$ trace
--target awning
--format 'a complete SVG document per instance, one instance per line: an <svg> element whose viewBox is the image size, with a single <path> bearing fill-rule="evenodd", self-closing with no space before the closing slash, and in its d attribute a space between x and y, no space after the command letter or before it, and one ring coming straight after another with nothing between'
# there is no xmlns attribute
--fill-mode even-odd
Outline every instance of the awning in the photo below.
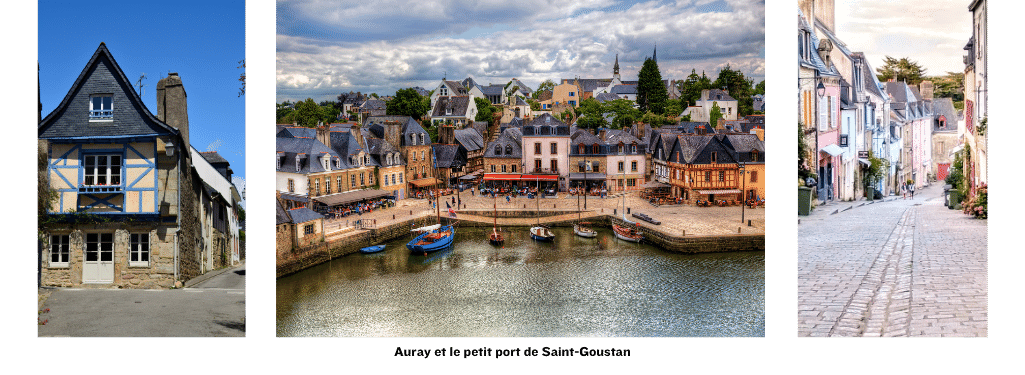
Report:
<svg viewBox="0 0 1025 375"><path fill-rule="evenodd" d="M412 184L417 187L420 187L433 186L438 184L439 180L435 178L423 178L421 179L409 181Z"/></svg>
<svg viewBox="0 0 1025 375"><path fill-rule="evenodd" d="M819 151L827 153L832 156L836 156L841 154L843 153L843 149L837 145L835 144L831 144L824 147Z"/></svg>
<svg viewBox="0 0 1025 375"><path fill-rule="evenodd" d="M867 166L870 166L871 164L869 160L864 158L858 158L859 162Z"/></svg>
<svg viewBox="0 0 1025 375"><path fill-rule="evenodd" d="M484 174L484 181L516 181L520 180L520 174Z"/></svg>
<svg viewBox="0 0 1025 375"><path fill-rule="evenodd" d="M964 144L960 144L951 149L950 154L951 156L962 150L964 148Z"/></svg>
<svg viewBox="0 0 1025 375"><path fill-rule="evenodd" d="M605 173L570 173L569 178L571 180L605 180L607 177Z"/></svg>
<svg viewBox="0 0 1025 375"><path fill-rule="evenodd" d="M475 172L474 173L467 175L462 176L457 179L461 180L473 180L477 178L479 173Z"/></svg>
<svg viewBox="0 0 1025 375"><path fill-rule="evenodd" d="M281 192L280 197L283 199L300 202L307 203L309 202L309 198L306 196L295 194L293 193Z"/></svg>
<svg viewBox="0 0 1025 375"><path fill-rule="evenodd" d="M547 181L557 181L559 177L558 175L521 175L520 180L538 181L542 180Z"/></svg>
<svg viewBox="0 0 1025 375"><path fill-rule="evenodd" d="M740 193L740 189L726 189L724 190L698 190L696 191L700 194L704 194L708 195L713 194L729 194Z"/></svg>
<svg viewBox="0 0 1025 375"><path fill-rule="evenodd" d="M382 190L372 189L370 190L363 190L346 192L313 198L314 201L330 206L334 206L370 199L378 198L388 196L392 196L393 192Z"/></svg>

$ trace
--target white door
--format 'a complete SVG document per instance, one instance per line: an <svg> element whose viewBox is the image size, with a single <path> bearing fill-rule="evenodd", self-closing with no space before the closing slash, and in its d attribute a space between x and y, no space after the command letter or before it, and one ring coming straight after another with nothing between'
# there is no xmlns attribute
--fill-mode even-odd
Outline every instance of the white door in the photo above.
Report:
<svg viewBox="0 0 1025 375"><path fill-rule="evenodd" d="M86 238L85 259L83 269L83 283L112 283L114 273L113 250L113 233L87 233Z"/></svg>

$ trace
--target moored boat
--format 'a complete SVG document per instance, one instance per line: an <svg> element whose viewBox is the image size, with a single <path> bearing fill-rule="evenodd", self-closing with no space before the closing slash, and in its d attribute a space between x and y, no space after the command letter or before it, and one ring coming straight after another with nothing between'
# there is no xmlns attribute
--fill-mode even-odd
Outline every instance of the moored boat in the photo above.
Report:
<svg viewBox="0 0 1025 375"><path fill-rule="evenodd" d="M407 247L412 253L423 254L440 250L450 247L452 245L454 236L454 229L452 225L447 225L421 234L416 237L407 243Z"/></svg>
<svg viewBox="0 0 1025 375"><path fill-rule="evenodd" d="M582 225L586 223L578 223L574 225L574 233L579 236L587 238L593 238L597 236L597 232L589 227Z"/></svg>
<svg viewBox="0 0 1025 375"><path fill-rule="evenodd" d="M542 241L553 241L555 236L548 227L541 226L535 226L530 229L531 238L535 240Z"/></svg>
<svg viewBox="0 0 1025 375"><path fill-rule="evenodd" d="M386 245L381 244L383 245L378 245L361 248L360 251L361 253L366 254L376 253L384 250Z"/></svg>
<svg viewBox="0 0 1025 375"><path fill-rule="evenodd" d="M504 242L504 238L501 233L497 231L497 227L493 228L493 232L490 234L489 238L489 242L493 245L502 245Z"/></svg>
<svg viewBox="0 0 1025 375"><path fill-rule="evenodd" d="M626 241L639 243L643 238L643 232L636 228L636 224L633 226L613 224L613 228L615 236L620 239Z"/></svg>

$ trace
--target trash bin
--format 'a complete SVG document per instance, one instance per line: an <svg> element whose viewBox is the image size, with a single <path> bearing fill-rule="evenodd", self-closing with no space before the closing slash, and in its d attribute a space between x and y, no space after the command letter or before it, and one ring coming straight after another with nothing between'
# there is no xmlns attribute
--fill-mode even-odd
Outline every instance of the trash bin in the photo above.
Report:
<svg viewBox="0 0 1025 375"><path fill-rule="evenodd" d="M798 214L802 216L806 216L810 214L811 208L812 193L812 189L808 187L798 187Z"/></svg>
<svg viewBox="0 0 1025 375"><path fill-rule="evenodd" d="M866 188L866 200L870 201L874 200L875 195L875 191L874 187L870 186Z"/></svg>

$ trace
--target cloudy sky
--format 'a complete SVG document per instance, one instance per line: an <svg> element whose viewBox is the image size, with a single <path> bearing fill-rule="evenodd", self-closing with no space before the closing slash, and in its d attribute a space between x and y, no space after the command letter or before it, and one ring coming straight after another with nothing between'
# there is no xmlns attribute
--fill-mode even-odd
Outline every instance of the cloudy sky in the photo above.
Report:
<svg viewBox="0 0 1025 375"><path fill-rule="evenodd" d="M381 0L377 1L340 1L279 1L277 5L276 101L305 99L332 100L341 92L358 91L388 95L398 89L415 86L433 89L443 77L459 81L471 75L479 84L503 84L515 76L534 89L545 79L573 78L610 78L617 52L623 80L635 80L638 71L657 43L657 56L663 79L684 79L693 68L713 78L726 63L759 83L765 76L764 0L722 0L638 1L594 0L560 1L547 0L481 1L448 0L430 1Z"/></svg>
<svg viewBox="0 0 1025 375"><path fill-rule="evenodd" d="M865 52L873 68L882 66L884 57L888 55L897 58L907 57L925 67L927 75L942 75L946 72L964 72L963 49L972 35L972 16L968 10L969 0L898 1L886 0L836 0L836 11L837 35L854 51Z"/></svg>

